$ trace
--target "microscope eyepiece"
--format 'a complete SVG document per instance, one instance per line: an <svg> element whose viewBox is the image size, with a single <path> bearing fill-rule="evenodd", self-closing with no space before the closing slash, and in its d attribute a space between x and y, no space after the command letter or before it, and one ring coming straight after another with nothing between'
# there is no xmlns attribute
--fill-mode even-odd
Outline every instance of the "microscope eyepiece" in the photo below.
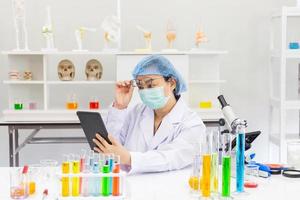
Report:
<svg viewBox="0 0 300 200"><path fill-rule="evenodd" d="M223 95L221 95L217 97L222 107L223 108L227 106L229 106L229 105L226 101Z"/></svg>

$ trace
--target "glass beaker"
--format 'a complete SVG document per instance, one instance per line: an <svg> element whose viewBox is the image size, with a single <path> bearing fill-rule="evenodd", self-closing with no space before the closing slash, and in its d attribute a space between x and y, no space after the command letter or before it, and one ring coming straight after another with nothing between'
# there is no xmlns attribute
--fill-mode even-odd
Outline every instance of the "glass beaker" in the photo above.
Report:
<svg viewBox="0 0 300 200"><path fill-rule="evenodd" d="M29 193L28 188L28 179L27 174L23 174L22 172L22 168L11 168L9 174L10 172L10 197L13 199L23 199L27 198Z"/></svg>
<svg viewBox="0 0 300 200"><path fill-rule="evenodd" d="M294 167L295 168L300 169L300 142L298 141L291 141L287 143L287 162L290 167Z"/></svg>
<svg viewBox="0 0 300 200"><path fill-rule="evenodd" d="M71 94L68 98L66 105L66 108L69 110L74 110L78 109L78 103L77 98L75 94Z"/></svg>

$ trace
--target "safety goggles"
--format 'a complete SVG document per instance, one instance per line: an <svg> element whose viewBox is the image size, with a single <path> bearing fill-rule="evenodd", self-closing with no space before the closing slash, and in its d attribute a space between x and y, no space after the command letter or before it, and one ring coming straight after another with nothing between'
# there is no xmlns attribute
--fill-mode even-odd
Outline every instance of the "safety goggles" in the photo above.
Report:
<svg viewBox="0 0 300 200"><path fill-rule="evenodd" d="M156 80L161 79L165 79L166 81L166 78L164 77L160 77L158 78L152 78L140 80L139 79L135 79L131 80L131 83L132 87L138 87L139 89L152 88L156 86L155 81Z"/></svg>

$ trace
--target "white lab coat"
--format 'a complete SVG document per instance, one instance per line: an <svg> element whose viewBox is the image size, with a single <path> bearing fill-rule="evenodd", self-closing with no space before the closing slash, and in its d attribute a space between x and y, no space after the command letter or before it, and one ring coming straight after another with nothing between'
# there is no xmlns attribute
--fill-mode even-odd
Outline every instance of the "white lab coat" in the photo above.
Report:
<svg viewBox="0 0 300 200"><path fill-rule="evenodd" d="M179 169L183 168L191 164L195 153L195 144L200 142L201 136L205 131L205 126L200 118L195 112L191 111L181 97L170 112L164 117L160 126L154 136L154 111L143 104L139 104L130 109L119 110L113 107L110 108L107 116L106 125L108 132L114 136L126 149L130 151L131 157L131 168L129 173L155 172Z"/></svg>

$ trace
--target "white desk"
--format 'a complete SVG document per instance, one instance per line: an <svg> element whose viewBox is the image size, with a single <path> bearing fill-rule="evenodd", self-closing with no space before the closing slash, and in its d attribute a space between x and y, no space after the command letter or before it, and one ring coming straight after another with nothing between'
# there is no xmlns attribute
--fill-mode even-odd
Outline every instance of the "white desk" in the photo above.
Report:
<svg viewBox="0 0 300 200"><path fill-rule="evenodd" d="M27 121L11 122L6 122L0 119L0 126L7 126L8 128L9 142L8 140L9 146L9 166L11 167L15 166L19 166L19 153L22 149L24 147L28 144L51 144L82 143L86 143L87 141L85 137L36 137L37 133L38 133L43 129L63 129L61 130L68 129L82 129L79 120L73 121L44 121L46 122L41 121L35 122L31 121L25 122ZM224 126L225 122L224 119L216 119L212 120L204 120L205 125L211 127L217 127ZM32 130L31 134L27 136L21 144L19 144L19 134L21 134L21 130Z"/></svg>
<svg viewBox="0 0 300 200"><path fill-rule="evenodd" d="M163 173L157 173L127 176L127 182L126 187L127 195L126 199L135 200L193 200L197 198L191 196L188 184L188 180L191 169L186 169L182 170ZM233 199L261 200L269 199L272 200L293 200L300 199L300 179L293 179L284 177L280 175L275 175L268 179L258 178L254 180L260 185L255 189L248 189L246 190L248 194L242 198L237 197ZM0 175L1 179L0 184L0 199L5 200L9 199L9 168L0 168ZM36 199L41 200L41 196L37 196L34 198L28 198L28 200ZM234 189L235 184L235 180L232 178L232 189ZM89 198L82 198L82 200L87 199Z"/></svg>

